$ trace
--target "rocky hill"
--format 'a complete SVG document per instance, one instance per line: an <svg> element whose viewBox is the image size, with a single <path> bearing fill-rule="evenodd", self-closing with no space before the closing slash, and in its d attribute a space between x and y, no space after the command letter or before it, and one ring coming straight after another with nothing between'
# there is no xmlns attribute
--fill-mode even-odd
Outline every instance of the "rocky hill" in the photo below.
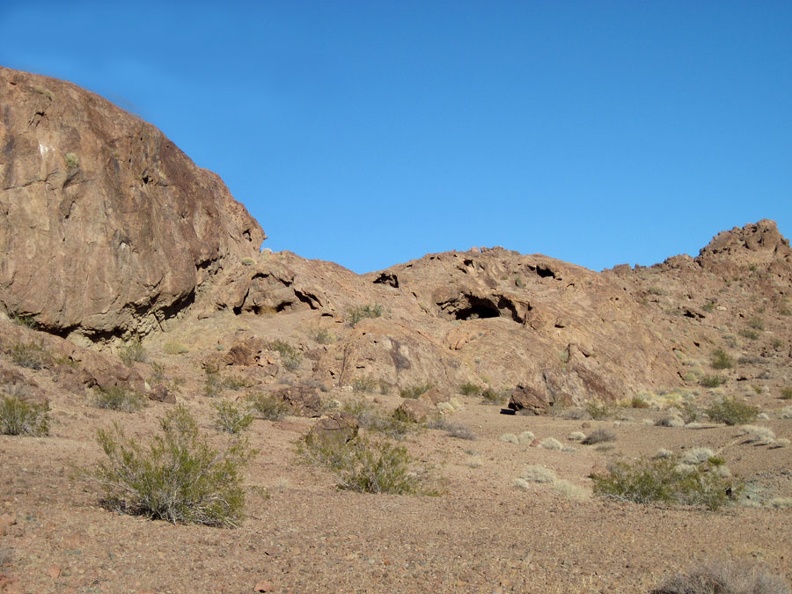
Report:
<svg viewBox="0 0 792 594"><path fill-rule="evenodd" d="M792 537L786 515L792 500L789 449L792 388L792 249L773 221L763 220L720 233L695 257L677 255L652 267L619 266L599 273L551 258L490 247L436 254L361 276L333 263L259 249L265 233L215 175L197 167L154 127L70 83L0 68L0 245L0 396L45 404L53 417L49 437L0 437L0 538L0 591L239 592L383 591L641 592L677 567L717 559L757 560L789 575ZM95 431L118 422L141 438L152 435L175 402L187 406L209 433L222 401L245 407L263 397L283 406L282 419L258 416L250 437L259 452L247 477L250 525L234 532L139 521L98 507L98 493L76 470L100 459ZM424 474L442 475L441 497L370 496L338 491L324 473L297 463L295 442L328 419L336 423L339 410L355 411L364 437L389 428L394 415L415 427L402 440ZM591 472L613 461L700 449L748 481L741 506L726 514L642 506L592 497ZM761 415L751 430L712 422L707 406L724 401L747 403ZM593 448L576 442L593 429L612 433L611 443ZM525 465L558 473L549 486L526 480ZM131 413L108 398L132 397Z"/></svg>

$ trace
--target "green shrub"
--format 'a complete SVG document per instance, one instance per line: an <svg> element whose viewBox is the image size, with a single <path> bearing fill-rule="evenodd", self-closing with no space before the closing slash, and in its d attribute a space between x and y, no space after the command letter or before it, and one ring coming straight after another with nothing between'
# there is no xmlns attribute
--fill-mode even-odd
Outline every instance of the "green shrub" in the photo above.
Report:
<svg viewBox="0 0 792 594"><path fill-rule="evenodd" d="M435 386L430 383L424 383L422 384L418 384L404 388L405 389L400 390L400 397L408 399L416 399L433 388Z"/></svg>
<svg viewBox="0 0 792 594"><path fill-rule="evenodd" d="M633 396L630 401L630 407L636 409L645 409L650 407L649 403L646 399L641 396Z"/></svg>
<svg viewBox="0 0 792 594"><path fill-rule="evenodd" d="M484 390L483 387L476 384L470 382L466 382L459 387L459 393L466 396L477 396L482 394Z"/></svg>
<svg viewBox="0 0 792 594"><path fill-rule="evenodd" d="M107 409L126 412L134 412L140 410L143 406L145 402L145 397L141 394L131 389L120 386L114 386L108 388L96 390L94 398L94 404L99 408Z"/></svg>
<svg viewBox="0 0 792 594"><path fill-rule="evenodd" d="M306 439L299 450L302 456L311 463L327 467L335 473L338 479L338 488L366 493L411 494L421 492L419 479L410 469L411 459L406 449L402 446L397 446L387 441L379 441L373 442L361 437L347 443L329 440Z"/></svg>
<svg viewBox="0 0 792 594"><path fill-rule="evenodd" d="M369 376L354 378L351 385L354 392L359 393L370 393L379 391L380 387L380 382L376 378Z"/></svg>
<svg viewBox="0 0 792 594"><path fill-rule="evenodd" d="M724 351L721 349L717 349L719 350L714 351L711 363L712 368L719 370L725 369L732 368L734 363L732 358Z"/></svg>
<svg viewBox="0 0 792 594"><path fill-rule="evenodd" d="M246 398L252 409L259 417L266 420L277 421L287 416L290 411L289 405L283 399L259 392L249 393Z"/></svg>
<svg viewBox="0 0 792 594"><path fill-rule="evenodd" d="M654 503L701 506L714 510L720 508L728 502L730 493L734 494L741 486L735 480L713 471L714 465L707 462L694 466L683 465L685 470L680 469L679 460L674 457L649 459L643 458L633 462L619 461L610 464L607 474L596 474L591 476L596 494L643 504Z"/></svg>
<svg viewBox="0 0 792 594"><path fill-rule="evenodd" d="M744 329L739 332L740 335L750 340L757 340L759 337L759 332L753 329Z"/></svg>
<svg viewBox="0 0 792 594"><path fill-rule="evenodd" d="M700 379L699 384L704 387L711 388L716 388L726 383L726 379L716 374L714 375L708 375L704 376Z"/></svg>
<svg viewBox="0 0 792 594"><path fill-rule="evenodd" d="M221 400L213 404L217 414L216 426L219 430L227 433L236 434L240 433L250 426L254 420L253 415L247 412L231 401Z"/></svg>
<svg viewBox="0 0 792 594"><path fill-rule="evenodd" d="M93 475L105 491L104 506L118 511L176 523L191 523L228 527L237 526L243 515L245 500L241 473L254 453L245 440L234 440L220 450L211 447L199 430L196 421L185 407L179 406L169 411L160 422L161 433L154 436L146 448L134 439L126 437L117 422L111 430L99 430L98 441L107 458L94 468Z"/></svg>
<svg viewBox="0 0 792 594"><path fill-rule="evenodd" d="M705 411L712 421L725 423L727 425L739 425L749 423L756 419L759 412L757 408L732 398L725 398L712 404Z"/></svg>
<svg viewBox="0 0 792 594"><path fill-rule="evenodd" d="M318 343L324 345L330 344L334 342L335 338L329 330L325 328L315 328L311 330L310 337Z"/></svg>
<svg viewBox="0 0 792 594"><path fill-rule="evenodd" d="M298 369L302 360L302 355L298 350L283 340L277 339L266 344L268 348L279 353L284 368L292 372Z"/></svg>
<svg viewBox="0 0 792 594"><path fill-rule="evenodd" d="M781 396L780 398L784 400L788 400L792 399L792 387L786 387L781 390Z"/></svg>
<svg viewBox="0 0 792 594"><path fill-rule="evenodd" d="M19 435L40 436L47 435L49 431L49 404L39 404L23 400L15 396L4 396L0 402L0 434L7 435Z"/></svg>
<svg viewBox="0 0 792 594"><path fill-rule="evenodd" d="M765 328L764 321L760 318L755 316L748 320L748 326L752 329L759 331L763 331Z"/></svg>
<svg viewBox="0 0 792 594"><path fill-rule="evenodd" d="M372 305L367 305L350 308L347 313L347 322L350 327L355 327L358 323L364 319L377 318L382 316L384 312L384 306L377 304Z"/></svg>
<svg viewBox="0 0 792 594"><path fill-rule="evenodd" d="M124 364L130 367L132 366L134 362L145 362L147 359L147 354L140 340L135 340L119 351L119 357Z"/></svg>
<svg viewBox="0 0 792 594"><path fill-rule="evenodd" d="M12 361L18 366L34 370L39 370L51 363L52 358L49 352L42 344L30 341L26 343L19 343L11 346L9 353Z"/></svg>

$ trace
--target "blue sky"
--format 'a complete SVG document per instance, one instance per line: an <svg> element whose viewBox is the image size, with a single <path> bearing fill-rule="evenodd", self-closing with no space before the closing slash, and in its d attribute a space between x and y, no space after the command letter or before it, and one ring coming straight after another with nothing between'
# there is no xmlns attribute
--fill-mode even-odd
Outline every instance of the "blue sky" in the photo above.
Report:
<svg viewBox="0 0 792 594"><path fill-rule="evenodd" d="M199 165L217 172L268 233L264 247L336 262L358 272L377 270L433 252L498 245L525 253L541 253L598 270L622 263L649 265L681 252L695 255L718 231L771 217L788 238L792 233L792 6L788 0L526 1L234 1L1 1L0 8L0 64L69 80L102 95L159 127Z"/></svg>

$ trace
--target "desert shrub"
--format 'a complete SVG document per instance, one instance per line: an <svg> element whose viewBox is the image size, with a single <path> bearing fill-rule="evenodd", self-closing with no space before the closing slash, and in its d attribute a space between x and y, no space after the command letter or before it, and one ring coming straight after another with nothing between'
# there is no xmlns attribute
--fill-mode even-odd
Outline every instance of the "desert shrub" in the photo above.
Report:
<svg viewBox="0 0 792 594"><path fill-rule="evenodd" d="M760 331L763 331L765 328L764 322L760 317L754 316L748 320L748 324L749 328Z"/></svg>
<svg viewBox="0 0 792 594"><path fill-rule="evenodd" d="M453 423L441 418L430 422L426 425L430 429L435 429L444 431L451 437L466 440L476 440L476 436L470 428L462 424Z"/></svg>
<svg viewBox="0 0 792 594"><path fill-rule="evenodd" d="M714 510L718 509L729 501L729 493L733 493L741 487L735 480L712 470L720 464L703 463L696 466L680 465L676 457L658 457L650 459L643 458L633 462L619 461L612 463L605 474L595 474L591 476L594 483L594 492L601 495L643 504L654 503L701 506ZM680 471L680 466L686 467L684 472Z"/></svg>
<svg viewBox="0 0 792 594"><path fill-rule="evenodd" d="M649 402L644 398L640 396L633 396L630 401L629 407L636 409L645 409L650 407Z"/></svg>
<svg viewBox="0 0 792 594"><path fill-rule="evenodd" d="M430 390L434 387L432 383L423 383L410 386L400 390L400 396L403 398L415 399L419 397Z"/></svg>
<svg viewBox="0 0 792 594"><path fill-rule="evenodd" d="M734 363L733 359L724 351L721 349L717 349L713 354L712 358L711 363L712 368L718 370L727 369L733 367Z"/></svg>
<svg viewBox="0 0 792 594"><path fill-rule="evenodd" d="M739 332L740 335L750 340L757 340L759 337L759 332L753 329L749 328L748 329L744 329Z"/></svg>
<svg viewBox="0 0 792 594"><path fill-rule="evenodd" d="M601 420L609 418L612 414L611 408L607 404L597 401L591 400L585 403L585 410L593 420Z"/></svg>
<svg viewBox="0 0 792 594"><path fill-rule="evenodd" d="M195 523L213 526L236 527L244 514L245 495L242 486L242 472L254 453L245 440L234 440L220 450L213 448L201 434L195 420L186 408L180 406L171 410L160 422L161 433L154 436L146 447L133 438L127 438L119 425L115 424L112 430L98 430L98 441L107 458L96 466L92 474L105 491L103 503L106 507L122 512L178 523Z"/></svg>
<svg viewBox="0 0 792 594"><path fill-rule="evenodd" d="M47 435L49 431L49 404L40 404L27 401L15 396L3 396L0 402L0 434L7 435L21 435L38 436Z"/></svg>
<svg viewBox="0 0 792 594"><path fill-rule="evenodd" d="M726 379L716 374L712 375L705 375L700 379L699 384L704 387L711 388L716 388L726 383Z"/></svg>
<svg viewBox="0 0 792 594"><path fill-rule="evenodd" d="M563 450L564 448L563 444L556 439L551 437L541 439L538 446L544 449L559 451Z"/></svg>
<svg viewBox="0 0 792 594"><path fill-rule="evenodd" d="M94 397L94 405L99 408L107 409L126 412L134 412L140 410L143 406L145 402L145 397L141 394L131 389L121 386L113 386L111 387L96 390Z"/></svg>
<svg viewBox="0 0 792 594"><path fill-rule="evenodd" d="M205 396L212 398L220 396L223 390L223 384L222 379L218 370L212 367L206 367L205 372L206 376L203 391Z"/></svg>
<svg viewBox="0 0 792 594"><path fill-rule="evenodd" d="M501 405L505 403L508 398L508 394L494 390L493 388L486 388L481 394L483 403L493 405Z"/></svg>
<svg viewBox="0 0 792 594"><path fill-rule="evenodd" d="M51 362L52 358L48 350L40 343L30 341L16 344L11 346L9 352L12 361L18 366L34 370L39 370L45 367Z"/></svg>
<svg viewBox="0 0 792 594"><path fill-rule="evenodd" d="M658 587L650 591L650 594L791 594L790 588L782 577L771 573L764 569L732 563L728 564L712 564L697 568L685 574L679 574L669 577Z"/></svg>
<svg viewBox="0 0 792 594"><path fill-rule="evenodd" d="M366 304L368 305L358 306L351 308L347 311L347 322L350 327L355 327L358 323L364 319L368 319L381 317L384 312L384 306L377 304Z"/></svg>
<svg viewBox="0 0 792 594"><path fill-rule="evenodd" d="M470 382L466 382L459 387L459 393L466 396L475 396L483 394L484 388L476 384Z"/></svg>
<svg viewBox="0 0 792 594"><path fill-rule="evenodd" d="M696 422L699 418L701 412L695 403L690 399L685 399L679 406L681 416L685 424Z"/></svg>
<svg viewBox="0 0 792 594"><path fill-rule="evenodd" d="M348 443L335 440L306 439L301 443L298 452L311 463L327 467L335 473L338 479L338 488L366 493L412 494L421 492L421 484L417 475L410 470L411 459L406 449L402 446L397 446L387 441L371 441L360 437Z"/></svg>
<svg viewBox="0 0 792 594"><path fill-rule="evenodd" d="M240 433L249 427L254 420L253 415L248 412L235 403L225 400L220 400L213 405L217 413L216 426L219 430L227 433L236 434Z"/></svg>
<svg viewBox="0 0 792 594"><path fill-rule="evenodd" d="M557 479L556 473L551 469L537 465L527 465L519 477L521 479L529 483L554 483Z"/></svg>
<svg viewBox="0 0 792 594"><path fill-rule="evenodd" d="M364 376L353 379L351 385L354 392L359 393L371 393L379 391L380 385L380 381L371 376Z"/></svg>
<svg viewBox="0 0 792 594"><path fill-rule="evenodd" d="M259 392L252 392L246 396L247 401L256 415L263 419L274 421L282 419L290 412L290 408L287 402L280 398Z"/></svg>
<svg viewBox="0 0 792 594"><path fill-rule="evenodd" d="M781 390L781 394L780 398L784 400L788 400L792 399L792 387L786 387Z"/></svg>
<svg viewBox="0 0 792 594"><path fill-rule="evenodd" d="M592 445L605 442L611 442L616 440L616 435L614 432L604 428L598 428L587 435L581 442L583 445Z"/></svg>
<svg viewBox="0 0 792 594"><path fill-rule="evenodd" d="M277 339L266 344L268 348L279 353L283 366L289 371L296 371L300 366L302 359L301 353L294 347L282 340Z"/></svg>
<svg viewBox="0 0 792 594"><path fill-rule="evenodd" d="M119 357L124 364L131 367L134 362L145 362L147 359L147 354L140 340L135 340L119 351Z"/></svg>
<svg viewBox="0 0 792 594"><path fill-rule="evenodd" d="M310 330L309 336L315 341L320 344L325 345L330 344L335 341L334 335L326 328L315 327Z"/></svg>
<svg viewBox="0 0 792 594"><path fill-rule="evenodd" d="M731 426L745 424L755 420L759 412L757 408L745 403L737 401L735 398L725 398L710 405L705 412L713 422L720 422Z"/></svg>
<svg viewBox="0 0 792 594"><path fill-rule="evenodd" d="M377 432L394 439L402 439L409 433L417 429L417 425L413 423L397 418L392 415L388 415L384 414L376 407L363 400L358 400L346 403L342 408L342 411L354 416L357 420L360 427L369 431Z"/></svg>

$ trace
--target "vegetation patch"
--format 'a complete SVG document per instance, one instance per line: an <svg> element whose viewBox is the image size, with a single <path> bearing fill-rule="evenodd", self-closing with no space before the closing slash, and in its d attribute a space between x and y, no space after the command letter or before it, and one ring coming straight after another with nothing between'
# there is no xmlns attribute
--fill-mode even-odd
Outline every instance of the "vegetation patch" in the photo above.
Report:
<svg viewBox="0 0 792 594"><path fill-rule="evenodd" d="M423 485L417 474L411 470L411 458L405 447L396 445L388 441L372 441L359 437L349 442L305 438L300 445L298 451L304 459L313 464L327 467L336 474L338 488L365 493L412 494L431 494Z"/></svg>
<svg viewBox="0 0 792 594"><path fill-rule="evenodd" d="M279 353L284 368L292 372L297 370L300 366L302 359L302 354L295 347L282 340L278 339L268 343L266 348Z"/></svg>
<svg viewBox="0 0 792 594"><path fill-rule="evenodd" d="M430 429L435 429L444 431L451 437L466 440L476 440L477 438L475 434L468 426L461 424L453 423L441 418L430 422L426 425Z"/></svg>
<svg viewBox="0 0 792 594"><path fill-rule="evenodd" d="M720 459L708 460L697 465L681 464L678 458L671 456L651 459L642 458L636 461L617 461L612 463L605 474L595 474L591 476L594 483L594 492L599 495L642 504L659 503L674 505L702 506L711 510L717 510L729 502L742 487L741 483L717 469L722 467Z"/></svg>
<svg viewBox="0 0 792 594"><path fill-rule="evenodd" d="M9 435L43 436L49 433L49 404L39 404L27 401L15 396L4 396L0 401L0 434Z"/></svg>
<svg viewBox="0 0 792 594"><path fill-rule="evenodd" d="M344 404L342 408L342 412L348 413L356 418L360 427L369 431L377 432L394 439L402 439L408 434L414 431L419 427L416 424L397 418L392 415L383 414L378 408L364 400L356 400Z"/></svg>
<svg viewBox="0 0 792 594"><path fill-rule="evenodd" d="M751 422L757 418L759 412L757 408L745 403L738 401L734 398L723 398L708 407L705 412L713 422L723 423L730 426L746 424Z"/></svg>
<svg viewBox="0 0 792 594"><path fill-rule="evenodd" d="M733 359L724 351L721 349L717 349L719 350L714 351L712 358L711 363L712 368L719 370L728 369L733 367L734 363Z"/></svg>
<svg viewBox="0 0 792 594"><path fill-rule="evenodd" d="M111 430L99 430L98 441L107 457L93 471L93 476L105 491L103 503L106 507L124 513L139 515L176 523L193 523L225 527L236 527L244 515L245 495L242 486L242 472L254 453L245 441L237 439L231 442L223 449L214 449L201 434L195 420L186 408L180 406L168 412L160 423L161 433L153 437L147 446L125 435L117 422Z"/></svg>
<svg viewBox="0 0 792 594"><path fill-rule="evenodd" d="M616 435L614 432L604 428L598 428L587 435L581 442L583 445L592 445L607 442L612 442L616 440Z"/></svg>
<svg viewBox="0 0 792 594"><path fill-rule="evenodd" d="M407 387L399 391L402 398L416 399L433 388L435 386L431 383L423 383Z"/></svg>
<svg viewBox="0 0 792 594"><path fill-rule="evenodd" d="M384 306L377 304L368 304L366 305L354 307L349 309L346 316L347 322L350 327L355 327L358 323L364 319L369 319L378 318L382 316L384 312Z"/></svg>
<svg viewBox="0 0 792 594"><path fill-rule="evenodd" d="M41 343L31 342L18 343L10 347L9 354L13 362L18 366L34 370L39 370L49 365L52 361L52 357L48 350Z"/></svg>
<svg viewBox="0 0 792 594"><path fill-rule="evenodd" d="M699 382L701 386L709 388L716 388L726 383L726 379L723 377L716 374L712 375L706 375L701 378Z"/></svg>
<svg viewBox="0 0 792 594"><path fill-rule="evenodd" d="M747 566L740 564L730 563L726 564L712 564L700 567L684 574L677 574L666 579L662 584L650 591L651 594L790 594L790 589L783 577L773 574L762 568Z"/></svg>
<svg viewBox="0 0 792 594"><path fill-rule="evenodd" d="M135 340L119 351L119 357L124 364L130 367L136 362L145 362L148 357L146 351L139 340Z"/></svg>
<svg viewBox="0 0 792 594"><path fill-rule="evenodd" d="M252 409L256 415L265 420L276 421L281 419L289 414L290 408L287 402L280 398L259 392L254 392L247 395L246 398Z"/></svg>
<svg viewBox="0 0 792 594"><path fill-rule="evenodd" d="M235 403L227 400L220 400L213 405L217 413L216 428L221 431L232 434L236 434L240 433L249 427L252 423L254 419L252 414Z"/></svg>
<svg viewBox="0 0 792 594"><path fill-rule="evenodd" d="M121 386L114 386L96 390L94 397L94 405L99 408L107 409L126 412L134 412L139 410L144 406L145 398L142 394L128 388Z"/></svg>

